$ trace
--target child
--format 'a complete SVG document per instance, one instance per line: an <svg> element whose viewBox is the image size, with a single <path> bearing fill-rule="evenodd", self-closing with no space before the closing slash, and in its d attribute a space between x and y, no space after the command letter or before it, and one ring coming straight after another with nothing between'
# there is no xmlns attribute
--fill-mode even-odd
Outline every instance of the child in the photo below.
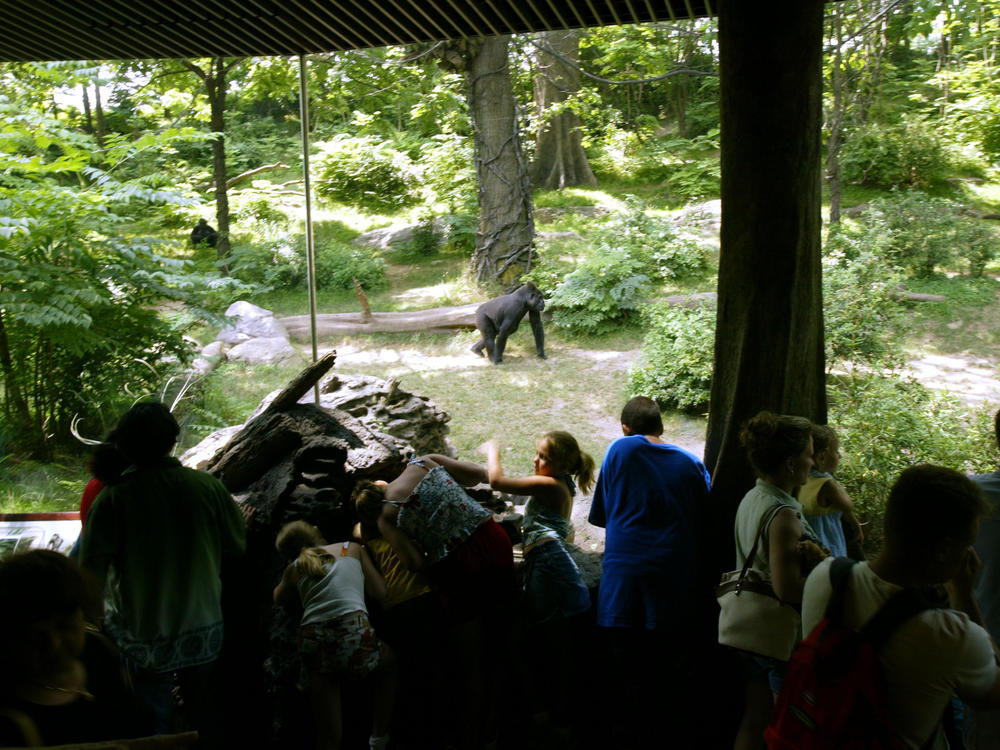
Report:
<svg viewBox="0 0 1000 750"><path fill-rule="evenodd" d="M812 434L814 451L813 460L814 467L806 483L799 489L798 497L807 521L823 544L828 548L834 557L848 556L848 540L844 532L844 524L848 527L853 547L859 549L863 538L860 524L854 512L854 506L843 487L832 477L840 462L839 441L833 429L826 425L813 425Z"/></svg>
<svg viewBox="0 0 1000 750"><path fill-rule="evenodd" d="M287 604L300 599L303 610L298 648L303 659L305 683L308 687L316 724L316 745L319 750L337 750L340 746L342 731L340 684L342 677L376 677L370 747L383 750L388 744L388 729L395 689L395 672L390 651L375 635L369 621L364 599L365 592L377 600L385 597L385 583L362 546L352 541L328 545L317 528L301 520L284 525L278 535L275 546L286 558L297 558L287 566L273 596L276 603Z"/></svg>
<svg viewBox="0 0 1000 750"><path fill-rule="evenodd" d="M546 656L543 660L528 659L529 685L536 694L536 722L545 722L547 711L555 734L552 742L561 743L568 739L568 708L572 674L573 635L571 619L590 609L591 600L578 568L563 545L573 532L570 521L577 484L587 493L593 485L595 464L592 458L580 449L576 440L566 431L547 432L537 439L533 476L509 477L503 473L497 441L485 443L491 488L513 494L530 496L523 521L522 614L528 628L527 641L533 654Z"/></svg>

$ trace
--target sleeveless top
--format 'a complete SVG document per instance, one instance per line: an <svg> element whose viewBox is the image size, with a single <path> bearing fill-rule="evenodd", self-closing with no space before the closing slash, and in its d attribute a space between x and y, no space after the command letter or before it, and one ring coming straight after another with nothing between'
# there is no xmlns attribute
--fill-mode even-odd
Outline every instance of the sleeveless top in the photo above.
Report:
<svg viewBox="0 0 1000 750"><path fill-rule="evenodd" d="M360 560L346 555L348 542L345 542L340 556L326 566L324 576L320 578L300 575L297 586L304 610L301 621L302 626L326 622L353 612L361 611L367 613L364 600L364 575Z"/></svg>
<svg viewBox="0 0 1000 750"><path fill-rule="evenodd" d="M426 593L431 590L424 577L421 573L409 570L404 567L388 541L381 538L376 538L368 541L365 545L382 574L386 584L386 597L382 604L383 609L388 610L394 606Z"/></svg>
<svg viewBox="0 0 1000 750"><path fill-rule="evenodd" d="M398 528L419 544L426 554L431 564L437 563L475 532L483 523L492 518L492 513L470 497L458 483L440 466L436 466L420 481L406 500L401 503L393 503L399 507L397 522Z"/></svg>
<svg viewBox="0 0 1000 750"><path fill-rule="evenodd" d="M558 512L539 503L532 496L525 506L525 513L522 524L523 546L526 549L546 539L554 539L564 542L572 529L571 522ZM575 495L576 488L571 475L555 477L565 482L570 492L571 498Z"/></svg>
<svg viewBox="0 0 1000 750"><path fill-rule="evenodd" d="M833 478L831 473L812 471L806 483L799 490L798 496L807 519L815 532L820 542L836 557L847 556L846 540L841 522L843 515L842 511L831 506L824 507L819 504L818 499L819 491Z"/></svg>
<svg viewBox="0 0 1000 750"><path fill-rule="evenodd" d="M791 508L799 518L802 526L803 538L816 540L817 536L803 515L801 504L793 497L777 487L759 478L755 485L742 499L738 508L735 521L736 567L741 569L753 545L761 520L768 511L776 504ZM768 542L770 521L762 533L755 558L751 563L752 568L763 573L771 575Z"/></svg>

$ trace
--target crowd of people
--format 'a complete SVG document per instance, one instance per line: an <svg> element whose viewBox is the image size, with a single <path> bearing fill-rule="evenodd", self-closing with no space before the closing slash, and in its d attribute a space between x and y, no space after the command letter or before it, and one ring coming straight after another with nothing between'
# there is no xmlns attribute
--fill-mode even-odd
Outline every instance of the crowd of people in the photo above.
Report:
<svg viewBox="0 0 1000 750"><path fill-rule="evenodd" d="M299 518L283 525L273 543L285 563L272 600L298 620L299 687L311 711L316 748L340 749L346 728L360 717L342 708L349 693L366 696L369 748L485 748L511 744L544 747L710 747L704 716L726 725L704 690L705 654L716 640L713 568L706 560L710 475L698 457L664 441L659 407L649 398L635 397L621 411L622 437L610 443L599 471L571 434L556 430L537 437L531 475L505 473L498 441L483 444L484 464L434 454L414 457L393 481L358 481L351 497L358 521L350 538L328 540L319 527ZM19 603L0 619L0 746L42 746L163 735L163 747L189 745L193 736L176 734L178 704L200 747L226 747L217 664L224 640L223 571L245 552L246 534L241 511L221 481L170 458L180 429L166 406L143 402L126 413L95 455L84 531L72 559L50 551L25 552L0 563L0 600ZM886 679L891 728L902 748L1000 748L1000 725L989 710L1000 707L1000 680L992 634L1000 627L1000 472L970 478L948 468L922 465L903 471L886 502L883 547L872 561L864 560L863 526L836 475L840 454L836 431L803 418L762 412L744 424L740 438L758 480L738 504L734 527L736 567L769 582L772 596L801 623L777 645L764 619L744 634L740 649L722 649L742 669L742 716L721 746L760 750L793 648L830 614L832 560L852 558L840 615L848 627L859 629L898 593L917 589L936 600L899 626L877 653ZM606 529L601 578L595 593L586 586L571 551L575 499L593 490L588 523ZM527 499L521 525L514 535L467 492L477 484ZM581 689L578 660L597 643L600 683ZM519 695L517 721L500 709L512 693ZM754 635L769 639L768 648L754 651ZM601 738L583 737L590 724Z"/></svg>

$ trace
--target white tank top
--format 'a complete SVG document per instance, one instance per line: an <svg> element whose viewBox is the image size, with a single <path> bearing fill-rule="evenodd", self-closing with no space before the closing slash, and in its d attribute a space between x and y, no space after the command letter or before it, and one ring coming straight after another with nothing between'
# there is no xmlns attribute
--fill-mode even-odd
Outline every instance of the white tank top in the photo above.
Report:
<svg viewBox="0 0 1000 750"><path fill-rule="evenodd" d="M326 574L321 578L300 575L297 586L304 609L301 621L303 626L332 620L350 613L360 611L367 613L364 600L364 576L360 560L356 558L344 555L336 558L326 566Z"/></svg>

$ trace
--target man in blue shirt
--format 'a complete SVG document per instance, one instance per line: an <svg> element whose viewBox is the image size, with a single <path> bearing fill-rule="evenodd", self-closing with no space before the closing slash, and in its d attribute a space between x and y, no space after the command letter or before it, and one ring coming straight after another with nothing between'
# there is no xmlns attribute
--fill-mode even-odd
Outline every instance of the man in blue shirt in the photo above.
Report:
<svg viewBox="0 0 1000 750"><path fill-rule="evenodd" d="M626 404L620 416L624 435L609 446L598 477L588 522L607 529L597 609L597 623L610 636L616 670L626 681L621 710L625 717L616 729L622 741L641 741L645 726L654 717L674 708L678 721L658 722L653 735L663 739L663 731L677 731L686 724L682 696L686 693L682 663L688 632L696 625L694 597L698 566L699 515L703 512L710 486L710 477L702 462L685 450L662 441L663 426L658 405L647 397L635 397ZM660 685L661 695L650 694L643 685ZM677 737L672 747L685 747L683 738Z"/></svg>

